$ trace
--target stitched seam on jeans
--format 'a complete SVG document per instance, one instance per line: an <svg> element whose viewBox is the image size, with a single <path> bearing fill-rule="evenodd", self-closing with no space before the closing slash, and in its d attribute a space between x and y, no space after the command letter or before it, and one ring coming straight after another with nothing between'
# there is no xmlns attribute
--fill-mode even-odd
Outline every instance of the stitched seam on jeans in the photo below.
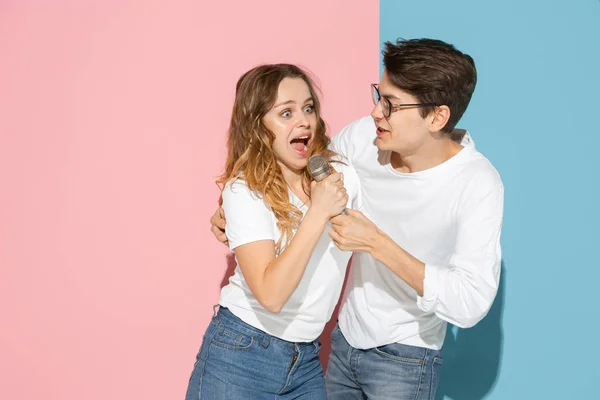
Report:
<svg viewBox="0 0 600 400"><path fill-rule="evenodd" d="M200 398L202 390L202 386L204 371L205 373L206 360L203 360L202 363L202 368L199 379L198 390L198 398ZM209 357L208 353L206 359L208 359L208 355Z"/></svg>
<svg viewBox="0 0 600 400"><path fill-rule="evenodd" d="M435 362L435 358L434 356L434 360L431 365L431 374L430 385L429 396L429 400L434 400L433 393L434 386L433 388L433 386L435 378L434 371Z"/></svg>
<svg viewBox="0 0 600 400"><path fill-rule="evenodd" d="M249 336L258 336L262 334L267 334L254 326L248 324L241 320L239 322L232 317L239 318L233 314L233 317L226 316L226 317L221 316L221 321L224 325L222 326L231 328L232 331L237 331L241 334L245 334Z"/></svg>
<svg viewBox="0 0 600 400"><path fill-rule="evenodd" d="M203 338L199 353L200 353L200 358L205 362L208 358L209 353L210 343L216 334L217 330L218 322L212 321L209 325L203 337ZM205 346L206 343L206 348Z"/></svg>
<svg viewBox="0 0 600 400"><path fill-rule="evenodd" d="M411 364L419 364L423 365L424 364L424 360L423 359L413 358L407 358L393 355L383 351L376 347L377 348L374 348L375 352L381 355L391 359L395 361Z"/></svg>
<svg viewBox="0 0 600 400"><path fill-rule="evenodd" d="M419 377L419 383L415 397L415 400L418 400L420 394L421 388L423 382L423 378L425 366L425 365L424 361L421 365ZM425 355L425 359L426 359L428 354L428 350L427 350Z"/></svg>
<svg viewBox="0 0 600 400"><path fill-rule="evenodd" d="M350 371L356 384L360 386L358 378L359 371L358 370L360 363L360 359L361 353L357 353L356 358L356 368L354 368L350 359Z"/></svg>
<svg viewBox="0 0 600 400"><path fill-rule="evenodd" d="M434 357L433 360L431 367L431 376L430 389L429 400L434 400L435 398L435 392L437 389L437 384L434 388L434 382L436 381L435 376L435 368L437 363L439 369L441 367L443 363L443 358L438 357ZM438 385L439 383L439 378L438 380Z"/></svg>
<svg viewBox="0 0 600 400"><path fill-rule="evenodd" d="M250 349L254 343L254 338L252 335L250 338L250 342L247 346L233 345L220 342L216 340L216 337L220 332L216 332L218 333L213 336L213 338L210 343L215 345L216 346L227 349L232 350L238 350L245 351ZM242 338L241 335L239 339L238 337L238 343L241 343ZM226 330L222 327L220 331L224 331ZM228 332L233 334L233 332L229 331ZM221 332L222 335L223 333Z"/></svg>
<svg viewBox="0 0 600 400"><path fill-rule="evenodd" d="M205 370L204 366L203 365L202 372L202 373L199 378L198 391L198 397L200 398L202 390L202 385L204 372Z"/></svg>
<svg viewBox="0 0 600 400"><path fill-rule="evenodd" d="M285 384L277 394L282 394L282 393L292 382L292 375L294 371L298 365L300 361L301 354L298 351L297 357L293 363L291 364Z"/></svg>

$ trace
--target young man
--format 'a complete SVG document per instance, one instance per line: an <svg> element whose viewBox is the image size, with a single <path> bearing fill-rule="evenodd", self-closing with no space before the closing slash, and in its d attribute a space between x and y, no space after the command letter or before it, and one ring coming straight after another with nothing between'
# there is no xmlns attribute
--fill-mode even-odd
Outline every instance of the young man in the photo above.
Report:
<svg viewBox="0 0 600 400"><path fill-rule="evenodd" d="M386 43L383 53L385 70L379 85L371 85L375 106L370 116L353 122L332 139L332 149L346 157L359 174L363 193L363 209L368 218L356 210L332 219L331 235L340 249L355 252L337 326L332 333L332 350L327 371L328 398L335 400L372 399L434 399L443 359L442 350L447 321L464 328L473 326L487 314L498 288L501 261L500 238L503 210L503 185L497 172L486 158L477 151L467 132L454 129L467 107L476 84L476 70L472 58L444 42L428 39L419 39ZM224 225L216 213L212 220L213 225ZM216 235L221 234L216 226L212 226Z"/></svg>

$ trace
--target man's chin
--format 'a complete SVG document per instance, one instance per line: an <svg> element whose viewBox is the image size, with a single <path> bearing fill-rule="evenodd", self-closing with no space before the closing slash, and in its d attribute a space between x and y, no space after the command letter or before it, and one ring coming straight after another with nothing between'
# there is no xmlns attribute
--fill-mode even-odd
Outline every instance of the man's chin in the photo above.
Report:
<svg viewBox="0 0 600 400"><path fill-rule="evenodd" d="M389 141L387 138L379 136L379 137L376 138L375 143L379 150L383 151L390 150Z"/></svg>

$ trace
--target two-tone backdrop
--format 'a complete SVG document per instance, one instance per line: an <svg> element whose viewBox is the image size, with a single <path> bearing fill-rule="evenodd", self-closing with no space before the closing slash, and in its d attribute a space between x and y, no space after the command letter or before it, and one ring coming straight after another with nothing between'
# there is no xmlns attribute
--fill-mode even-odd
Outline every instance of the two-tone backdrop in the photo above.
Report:
<svg viewBox="0 0 600 400"><path fill-rule="evenodd" d="M599 140L600 1L592 0L548 3L540 0L487 3L475 1L307 0L302 2L165 0L80 1L0 1L0 399L22 400L182 399L196 353L231 264L227 249L212 238L208 221L217 204L218 189L213 182L223 167L226 133L237 78L248 68L263 62L293 62L310 69L319 79L326 118L332 136L347 123L371 112L369 83L378 81L381 72L380 49L383 41L398 38L432 37L450 42L475 57L480 79L470 107L459 126L470 130L476 144L501 173L506 189L503 278L500 293L489 315L478 326L467 330L449 329L439 399L595 399L600 378L598 332L600 264L598 250L600 168L594 162Z"/></svg>

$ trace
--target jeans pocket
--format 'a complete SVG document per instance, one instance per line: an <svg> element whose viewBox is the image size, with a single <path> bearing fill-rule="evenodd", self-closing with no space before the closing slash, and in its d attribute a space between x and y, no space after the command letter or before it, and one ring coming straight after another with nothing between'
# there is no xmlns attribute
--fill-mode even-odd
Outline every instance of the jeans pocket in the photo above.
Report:
<svg viewBox="0 0 600 400"><path fill-rule="evenodd" d="M407 354L404 352L397 349L395 345L387 345L374 348L374 351L378 354L391 360L406 364L415 365L423 365L425 361L424 358L417 357L411 354Z"/></svg>
<svg viewBox="0 0 600 400"><path fill-rule="evenodd" d="M220 326L210 343L220 347L232 350L247 350L251 348L254 342L254 337L250 335L245 333L241 333L236 331L230 327Z"/></svg>
<svg viewBox="0 0 600 400"><path fill-rule="evenodd" d="M434 357L433 362L431 368L431 381L429 395L429 400L434 400L436 394L440 379L442 366L443 362L443 358L439 357Z"/></svg>

